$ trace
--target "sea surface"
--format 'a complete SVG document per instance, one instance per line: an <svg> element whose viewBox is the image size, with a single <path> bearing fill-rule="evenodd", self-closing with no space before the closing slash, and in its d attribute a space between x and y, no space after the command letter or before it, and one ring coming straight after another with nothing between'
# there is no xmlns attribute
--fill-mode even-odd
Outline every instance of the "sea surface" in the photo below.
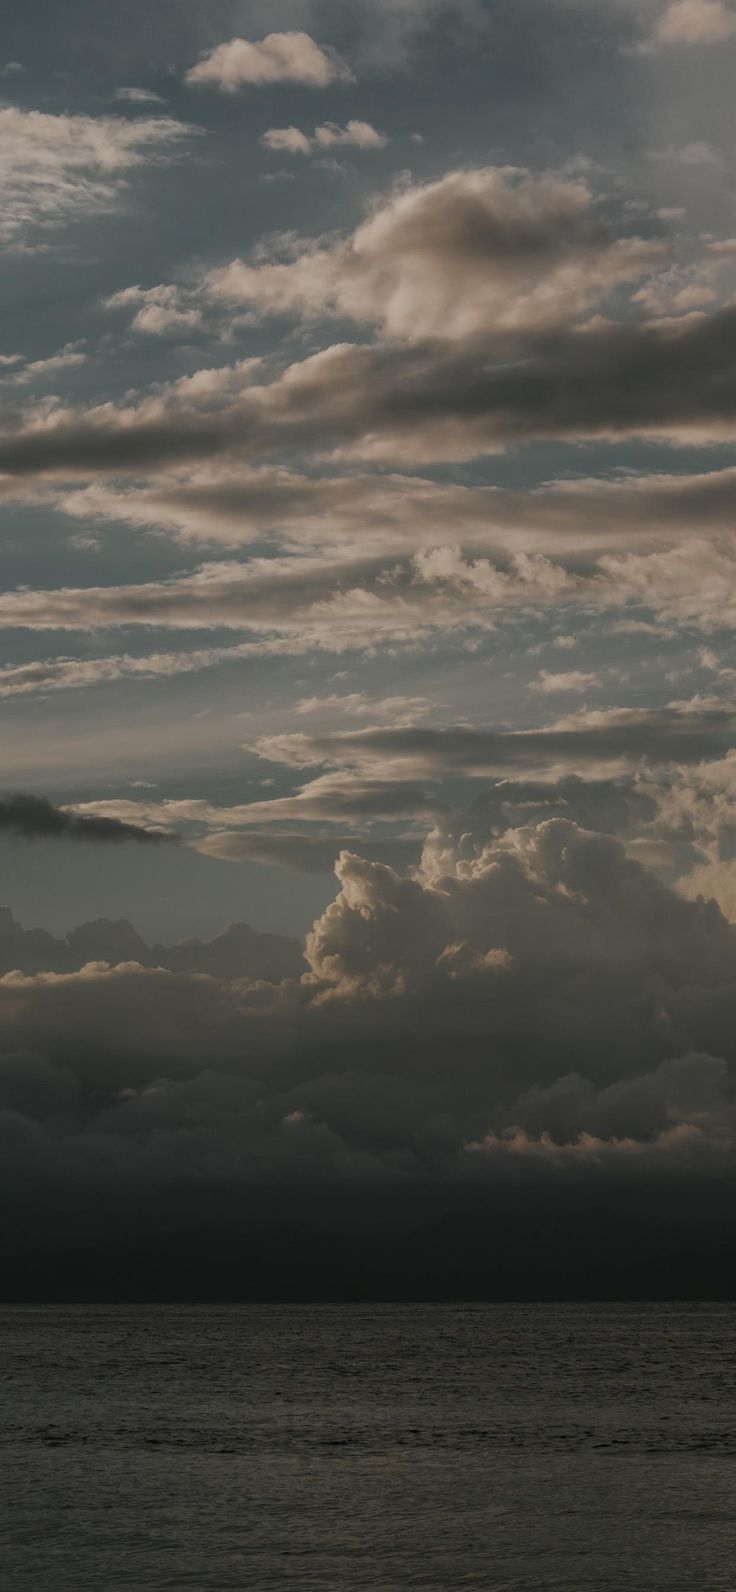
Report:
<svg viewBox="0 0 736 1592"><path fill-rule="evenodd" d="M4 1592L133 1592L289 1588L335 1589L475 1588L498 1592L732 1589L736 1583L736 1307L714 1305L466 1306L11 1307L0 1310L2 1377L0 1581Z"/></svg>

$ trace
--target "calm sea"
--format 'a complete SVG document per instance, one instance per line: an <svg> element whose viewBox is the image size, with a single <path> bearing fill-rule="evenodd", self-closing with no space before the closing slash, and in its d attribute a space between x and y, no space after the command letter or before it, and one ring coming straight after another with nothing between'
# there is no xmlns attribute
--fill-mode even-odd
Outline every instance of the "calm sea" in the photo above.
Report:
<svg viewBox="0 0 736 1592"><path fill-rule="evenodd" d="M736 1576L736 1307L722 1306L467 1306L6 1308L0 1312L3 1381L0 1582L5 1592L225 1589L480 1588L501 1592L733 1589Z"/></svg>

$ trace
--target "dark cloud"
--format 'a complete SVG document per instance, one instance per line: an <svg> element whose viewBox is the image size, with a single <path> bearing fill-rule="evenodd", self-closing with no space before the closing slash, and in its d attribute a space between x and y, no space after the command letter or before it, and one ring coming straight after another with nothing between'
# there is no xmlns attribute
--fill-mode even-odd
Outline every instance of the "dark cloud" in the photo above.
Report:
<svg viewBox="0 0 736 1592"><path fill-rule="evenodd" d="M656 710L627 708L582 712L541 729L517 730L460 725L444 728L413 726L398 729L377 727L313 736L294 734L263 737L255 744L260 756L295 767L325 766L380 772L386 778L463 774L474 776L505 772L541 774L557 768L602 768L691 763L727 753L733 746L736 710L729 702L696 700Z"/></svg>
<svg viewBox="0 0 736 1592"><path fill-rule="evenodd" d="M61 974L80 972L86 965L101 962L111 966L134 963L137 967L193 974L205 974L215 979L263 979L275 983L291 978L299 978L304 970L303 950L297 939L257 931L244 923L233 924L210 940L188 939L171 946L146 943L128 920L99 919L75 927L62 940L41 929L24 930L8 908L0 908L0 973L16 971L29 975L47 972Z"/></svg>
<svg viewBox="0 0 736 1592"><path fill-rule="evenodd" d="M217 371L209 382L176 385L136 404L57 413L52 423L7 425L0 442L0 469L15 476L109 474L228 454L248 460L280 450L335 449L378 460L467 459L533 439L654 438L672 442L707 445L731 440L736 416L736 309L727 308L659 323L595 322L581 329L509 335L494 344L393 346L335 345L257 386L253 369Z"/></svg>
<svg viewBox="0 0 736 1592"><path fill-rule="evenodd" d="M346 852L339 861L340 892L308 935L306 973L249 932L233 929L215 949L199 944L146 953L129 925L92 924L67 941L78 971L7 972L0 980L2 1188L9 1203L24 1189L27 1234L63 1250L73 1229L93 1244L119 1235L123 1209L143 1240L151 1233L150 1200L161 1232L203 1226L264 1233L290 1209L305 1229L344 1222L355 1235L393 1210L392 1222L446 1221L461 1204L473 1222L502 1202L534 1212L563 1197L611 1210L622 1200L646 1197L650 1214L671 1188L697 1202L706 1184L727 1188L736 1137L736 932L714 905L682 899L627 856L618 841L555 818L437 852L428 846L421 874L413 878ZM126 958L115 967L100 958L106 951Z"/></svg>
<svg viewBox="0 0 736 1592"><path fill-rule="evenodd" d="M66 839L83 842L112 843L131 841L141 844L170 843L175 837L162 831L123 822L116 819L94 815L81 815L58 808L44 798L26 794L18 794L0 798L0 833L8 832L24 839Z"/></svg>

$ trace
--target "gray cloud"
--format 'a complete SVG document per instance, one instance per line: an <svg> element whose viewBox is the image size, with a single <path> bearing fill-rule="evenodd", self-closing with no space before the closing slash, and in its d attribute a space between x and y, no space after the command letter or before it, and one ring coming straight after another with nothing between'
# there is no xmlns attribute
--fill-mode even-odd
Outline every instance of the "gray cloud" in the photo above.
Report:
<svg viewBox="0 0 736 1592"><path fill-rule="evenodd" d="M709 445L733 440L736 399L731 366L736 334L736 310L729 308L662 324L610 323L512 338L505 350L471 347L336 345L291 366L274 380L256 386L252 361L187 379L131 405L102 405L88 411L57 408L6 430L0 441L0 470L17 477L94 472L111 475L233 452L246 460L280 450L330 449L346 457L415 462L474 458L532 439L652 438L676 444Z"/></svg>
<svg viewBox="0 0 736 1592"><path fill-rule="evenodd" d="M309 767L321 763L332 767L358 769L387 777L428 777L452 773L479 776L495 773L535 774L582 767L607 771L668 763L692 763L727 753L733 744L736 711L730 703L698 699L658 710L620 708L582 712L537 730L516 730L460 726L443 728L417 726L400 729L371 728L313 736L290 734L260 737L255 746L261 756L294 767Z"/></svg>
<svg viewBox="0 0 736 1592"><path fill-rule="evenodd" d="M652 537L729 535L736 506L736 469L729 467L701 473L628 474L616 479L582 478L550 482L529 492L437 482L418 476L357 471L336 476L313 477L282 467L224 469L203 468L159 474L147 485L122 488L97 482L81 489L50 495L54 506L75 519L113 521L167 531L181 540L240 545L275 533L289 545L321 546L360 539L361 548L400 550L450 539L468 546L563 551L635 544ZM6 481L6 497L14 490Z"/></svg>
<svg viewBox="0 0 736 1592"><path fill-rule="evenodd" d="M225 980L266 980L274 983L300 977L305 970L301 943L289 937L259 932L244 923L235 923L208 941L192 938L173 945L147 944L127 919L101 919L76 926L62 940L41 929L24 930L7 907L0 908L0 970L3 974L17 971L24 975L81 973L87 965L103 963L111 967L134 964L139 969L153 969Z"/></svg>
<svg viewBox="0 0 736 1592"><path fill-rule="evenodd" d="M465 1221L484 1220L498 1198L511 1224L527 1209L562 1221L560 1199L577 1211L617 1211L630 1199L639 1224L664 1202L703 1228L702 1187L728 1198L735 1134L736 931L711 904L681 899L630 858L616 841L557 817L506 832L427 851L422 875L411 879L382 864L345 852L338 865L339 893L307 937L307 972L299 976L298 946L262 947L251 931L232 930L218 942L148 950L127 924L91 924L50 946L0 920L0 953L16 968L0 976L0 1177L8 1202L23 1188L25 1239L63 1253L70 1241L109 1245L120 1231L137 1241L150 1232L152 1207L160 1235L186 1230L189 1259L203 1218L216 1231L266 1233L298 1204L300 1230L334 1229L337 1208L353 1243L384 1207L401 1223L448 1220L460 1201ZM54 958L79 970L22 972Z"/></svg>
<svg viewBox="0 0 736 1592"><path fill-rule="evenodd" d="M252 305L261 313L302 315L314 319L326 316L378 325L385 335L414 341L462 339L574 322L621 283L643 278L666 258L664 244L656 239L616 238L603 221L584 182L546 174L538 177L513 168L487 168L454 172L421 188L401 188L369 216L345 243L307 246L286 259L252 265L239 260L208 275L204 293L228 303ZM281 147L295 148L296 129L281 130Z"/></svg>
<svg viewBox="0 0 736 1592"><path fill-rule="evenodd" d="M174 827L193 825L206 831L295 822L362 825L366 823L389 822L411 818L431 820L447 812L446 805L412 781L364 777L348 773L328 774L309 780L296 794L225 807L200 799L177 799L160 801L147 799L116 798L77 804L74 811L118 819L122 822L143 822Z"/></svg>
<svg viewBox="0 0 736 1592"><path fill-rule="evenodd" d="M0 1054L32 1054L76 1081L76 1123L61 1134L109 1189L159 1174L173 1186L190 1175L272 1185L363 1182L389 1188L399 1170L412 1181L453 1182L476 1176L476 1158L497 1154L524 1171L524 1154L553 1166L561 1154L574 1164L594 1152L583 1136L594 1135L600 1155L628 1163L622 1134L634 1141L638 1155L718 1157L733 1140L731 1076L736 995L736 933L714 906L682 900L629 858L617 842L558 818L511 832L414 880L348 853L339 863L340 893L307 937L308 973L276 985L248 979L248 949L235 939L229 966L220 949L208 964L219 972L195 972L209 953L201 944L169 954L170 968L91 961L76 973L9 973L0 979ZM78 956L113 946L131 950L130 927L102 924L79 932ZM97 1163L96 1143L109 1145L109 1158ZM197 1120L181 1110L187 1098L197 1104ZM678 1062L694 1054L718 1059ZM48 1089L39 1087L39 1112Z"/></svg>
<svg viewBox="0 0 736 1592"><path fill-rule="evenodd" d="M155 829L150 829L109 817L95 814L80 815L57 807L45 799L34 795L20 794L0 798L0 833L9 832L27 840L57 838L82 842L109 843L132 841L143 844L158 844L172 840L171 835Z"/></svg>

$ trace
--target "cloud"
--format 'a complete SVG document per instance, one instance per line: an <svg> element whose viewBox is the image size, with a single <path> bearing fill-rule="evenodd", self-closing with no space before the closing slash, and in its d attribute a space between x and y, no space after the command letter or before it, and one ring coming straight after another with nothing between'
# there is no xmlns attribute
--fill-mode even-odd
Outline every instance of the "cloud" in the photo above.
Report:
<svg viewBox="0 0 736 1592"><path fill-rule="evenodd" d="M266 314L290 313L313 318L330 316L379 326L385 335L413 341L431 338L450 341L491 333L564 324L580 319L589 307L605 299L617 285L646 276L664 256L664 245L656 239L615 238L602 220L585 183L551 175L533 176L526 170L492 167L452 172L435 183L400 189L375 209L346 242L294 246L294 258L250 265L240 260L207 275L205 292L229 304L247 304ZM293 150L295 129L286 129Z"/></svg>
<svg viewBox="0 0 736 1592"><path fill-rule="evenodd" d="M134 104L148 104L152 103L161 104L165 103L161 96L151 90L137 87L119 87L115 93L115 99L119 101Z"/></svg>
<svg viewBox="0 0 736 1592"><path fill-rule="evenodd" d="M151 800L110 799L75 804L75 813L101 815L125 822L146 822L179 828L191 824L201 828L222 831L240 826L256 826L293 820L337 824L351 823L359 828L362 824L416 817L432 820L446 810L443 803L410 780L359 777L348 774L325 774L308 782L294 795L272 798L224 808L203 799Z"/></svg>
<svg viewBox="0 0 736 1592"><path fill-rule="evenodd" d="M356 842L356 835L319 835L268 829L254 830L219 831L192 842L196 850L209 857L226 862L257 864L305 874L332 874L340 854ZM378 844L360 838L361 851L370 859L389 863L398 868L406 868L418 864L421 851L421 840L383 838Z"/></svg>
<svg viewBox="0 0 736 1592"><path fill-rule="evenodd" d="M332 768L359 770L374 777L410 779L461 773L471 777L510 774L552 778L565 771L584 767L592 774L625 772L633 768L671 763L697 763L707 756L720 757L730 750L736 723L736 709L728 702L698 699L660 709L621 708L584 710L539 729L526 730L459 726L447 727L366 728L311 736L292 734L261 736L253 745L261 757L295 768L325 765Z"/></svg>
<svg viewBox="0 0 736 1592"><path fill-rule="evenodd" d="M559 693L583 693L592 688L598 688L601 684L600 676L595 673L576 670L554 673L543 669L532 683L530 689L542 695L549 695Z"/></svg>
<svg viewBox="0 0 736 1592"><path fill-rule="evenodd" d="M127 841L156 844L171 840L172 836L159 830L145 828L116 819L92 814L79 815L56 807L44 798L26 794L19 794L0 799L0 833L9 832L23 839L68 839L81 842L108 843Z"/></svg>
<svg viewBox="0 0 736 1592"><path fill-rule="evenodd" d="M415 475L354 470L349 474L312 476L280 466L242 467L204 466L160 471L148 484L115 485L102 482L51 497L52 505L75 519L121 522L166 532L180 540L238 546L271 534L291 548L360 542L361 548L396 551L440 544L449 537L473 548L566 552L639 545L645 526L647 539L728 537L736 505L736 469L729 467L701 473L624 474L614 479L585 477L548 482L528 492L444 482ZM6 478L6 493L14 490Z"/></svg>
<svg viewBox="0 0 736 1592"><path fill-rule="evenodd" d="M82 687L125 678L152 678L209 669L254 657L295 655L311 651L335 653L373 650L382 643L405 648L440 634L478 641L503 620L522 623L531 606L555 607L569 625L573 614L608 609L649 611L678 624L686 623L706 634L736 624L734 558L724 547L682 543L661 552L569 556L552 561L541 554L499 552L494 558L465 556L459 547L433 546L407 556L398 552L352 559L331 552L212 562L182 575L142 583L34 590L26 587L0 594L0 624L8 630L88 632L137 627L185 631L226 629L242 633L243 640L183 650L54 657L7 665L0 670L0 697ZM591 670L543 671L533 687L545 694L595 685ZM427 713L424 701L393 695L389 701L396 725ZM648 625L645 619L619 617L613 629L619 631ZM370 716L370 703L347 699L358 717ZM324 708L341 708L341 698L335 693Z"/></svg>
<svg viewBox="0 0 736 1592"><path fill-rule="evenodd" d="M125 173L149 160L161 158L173 146L196 131L169 117L131 119L52 114L6 106L0 108L0 236L5 243L21 243L24 238L114 206Z"/></svg>
<svg viewBox="0 0 736 1592"><path fill-rule="evenodd" d="M69 931L62 940L41 929L24 930L8 908L0 907L0 972L27 975L81 973L85 968L130 966L228 980L246 979L276 982L300 977L304 971L303 950L298 940L289 937L259 932L244 923L234 923L210 940L191 938L172 945L147 945L127 919L101 919L82 924Z"/></svg>
<svg viewBox="0 0 736 1592"><path fill-rule="evenodd" d="M132 330L153 335L179 334L197 329L203 324L201 310L195 305L189 304L177 288L169 284L160 284L147 289L135 284L104 299L104 307L109 310L133 308L135 312L131 324Z"/></svg>
<svg viewBox="0 0 736 1592"><path fill-rule="evenodd" d="M91 658L87 656L79 658L60 657L0 667L0 699L63 690L79 690L123 679L145 680L197 672L253 656L255 651L263 651L263 643L249 642L232 646L221 646L147 655L113 654Z"/></svg>
<svg viewBox="0 0 736 1592"><path fill-rule="evenodd" d="M373 699L363 693L331 694L302 699L295 704L295 713L301 716L312 715L331 717L336 713L351 717L368 718L374 721L386 718L396 725L402 721L412 723L429 713L432 705L426 698L406 696L388 696L382 699Z"/></svg>
<svg viewBox="0 0 736 1592"><path fill-rule="evenodd" d="M723 43L736 33L736 13L722 0L671 0L658 19L654 31L654 39L658 44L674 46L703 45Z"/></svg>
<svg viewBox="0 0 736 1592"><path fill-rule="evenodd" d="M563 440L649 438L672 444L708 446L732 440L736 410L730 363L736 335L736 309L648 324L601 322L589 327L528 334L493 352L472 343L458 346L337 344L292 365L269 381L257 359L200 372L116 404L106 402L84 410L58 403L11 419L0 439L0 473L18 477L61 474L68 480L91 471L110 476L234 455L244 462L278 452L331 452L334 458L415 463L470 459L536 439Z"/></svg>
<svg viewBox="0 0 736 1592"><path fill-rule="evenodd" d="M727 1203L735 1138L736 932L712 905L681 899L612 840L557 817L427 854L421 877L346 852L338 864L339 892L307 937L307 972L300 977L296 954L273 946L265 978L254 971L251 940L232 930L219 947L146 948L127 924L92 924L49 946L0 917L0 956L18 958L0 980L0 1172L6 1201L24 1192L24 1238L58 1256L73 1242L107 1246L123 1233L138 1245L150 1233L153 1210L162 1255L169 1235L186 1231L187 1268L197 1253L197 1230L265 1233L297 1207L301 1229L334 1231L337 1210L353 1243L385 1213L408 1234L424 1222L442 1224L431 1245L435 1278L445 1273L455 1212L472 1231L500 1208L527 1256L529 1220L549 1215L553 1258L572 1231L564 1211L595 1213L624 1244L628 1201L639 1228L674 1203L680 1257L684 1211L701 1236L708 1228L703 1188ZM42 955L67 969L37 968ZM104 950L126 958L110 966Z"/></svg>
<svg viewBox="0 0 736 1592"><path fill-rule="evenodd" d="M285 82L296 83L315 88L323 88L334 82L347 82L353 80L349 69L332 49L318 45L306 32L271 33L256 43L238 37L215 47L187 72L185 81L192 86L213 86L226 93L233 93L243 86L262 86Z"/></svg>
<svg viewBox="0 0 736 1592"><path fill-rule="evenodd" d="M363 150L384 148L388 142L387 136L378 132L368 122L351 119L343 127L335 123L326 123L316 128L311 136L293 126L269 129L261 135L260 142L269 150L300 155L306 155L337 146L355 147Z"/></svg>
<svg viewBox="0 0 736 1592"><path fill-rule="evenodd" d="M79 344L70 343L54 355L42 359L22 363L20 369L14 369L8 377L0 377L0 381L17 386L31 385L38 381L55 380L60 372L83 365L87 362L87 356L82 352ZM13 356L9 362L15 365L21 362Z"/></svg>
<svg viewBox="0 0 736 1592"><path fill-rule="evenodd" d="M260 141L264 146L272 151L306 155L311 152L313 145L313 139L297 128L293 126L284 128L275 128L268 130L261 135Z"/></svg>
<svg viewBox="0 0 736 1592"><path fill-rule="evenodd" d="M281 636L300 648L315 647L335 652L376 644L381 638L404 642L437 629L465 628L471 621L489 629L491 602L525 604L539 597L552 598L568 585L567 573L543 558L517 557L506 570L484 561L464 565L457 549L440 549L387 570L384 560L367 558L303 557L255 558L243 563L219 562L203 566L192 574L140 584L35 591L23 588L0 596L0 623L7 628L73 630L140 625L178 629L223 628L252 631L271 639L279 651ZM114 677L135 671L136 663L114 669ZM9 675L5 684L24 683L28 677ZM140 662L140 672L155 673L158 666ZM160 672L167 672L166 657L161 655Z"/></svg>

